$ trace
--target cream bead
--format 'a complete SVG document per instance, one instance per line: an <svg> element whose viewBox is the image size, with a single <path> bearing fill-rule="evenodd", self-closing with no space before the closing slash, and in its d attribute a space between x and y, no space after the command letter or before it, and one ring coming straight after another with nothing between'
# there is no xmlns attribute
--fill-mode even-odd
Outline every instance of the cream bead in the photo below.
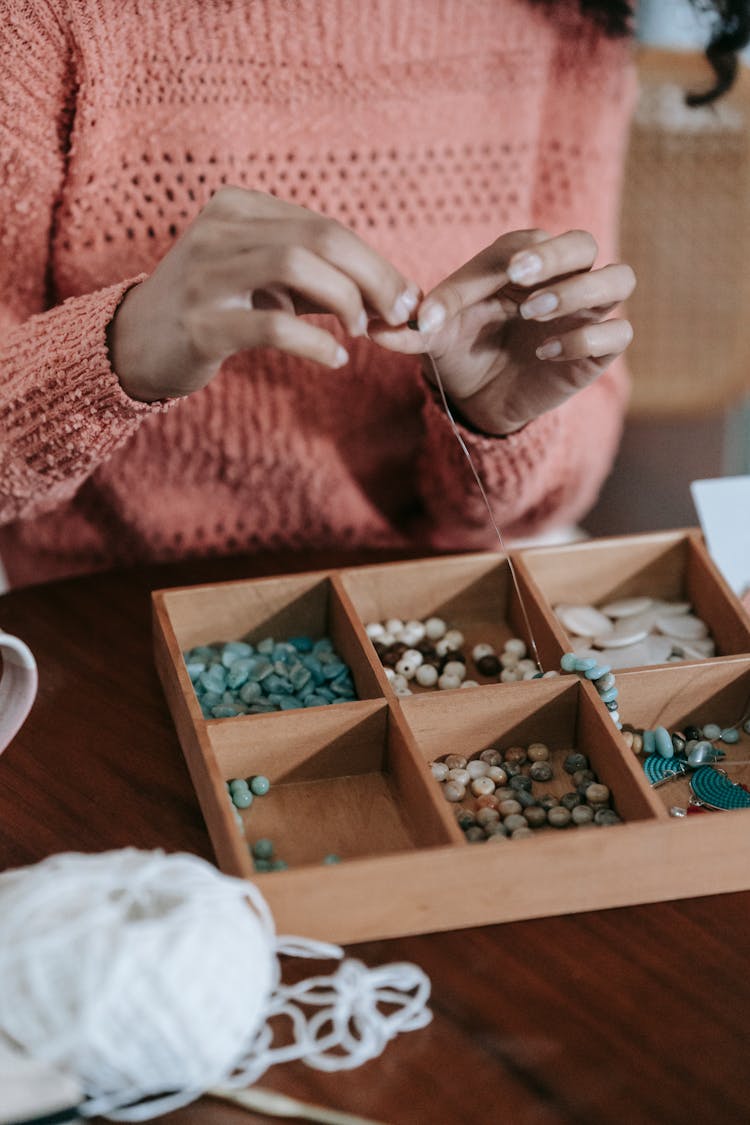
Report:
<svg viewBox="0 0 750 1125"><path fill-rule="evenodd" d="M451 650L456 651L460 649L464 643L464 636L459 630L451 629L446 632L443 639L449 644Z"/></svg>
<svg viewBox="0 0 750 1125"><path fill-rule="evenodd" d="M424 623L415 619L412 619L406 622L405 630L410 632L416 635L416 641L413 643L418 643L425 638L425 627Z"/></svg>
<svg viewBox="0 0 750 1125"><path fill-rule="evenodd" d="M478 687L481 685L477 681L470 679L466 679L460 684L461 689L465 688Z"/></svg>
<svg viewBox="0 0 750 1125"><path fill-rule="evenodd" d="M383 670L385 675L389 682L393 683L396 677L397 673L393 668L389 667L384 667Z"/></svg>
<svg viewBox="0 0 750 1125"><path fill-rule="evenodd" d="M437 641L445 635L447 628L446 623L441 619L437 617L430 617L424 622L425 634L430 640Z"/></svg>
<svg viewBox="0 0 750 1125"><path fill-rule="evenodd" d="M506 771L498 765L493 765L488 768L488 777L497 785L503 786L507 783L508 777Z"/></svg>
<svg viewBox="0 0 750 1125"><path fill-rule="evenodd" d="M466 674L466 668L464 664L459 661L449 661L443 666L442 675L455 676L461 681L465 680Z"/></svg>
<svg viewBox="0 0 750 1125"><path fill-rule="evenodd" d="M520 638L511 638L504 644L504 651L509 654L514 655L519 659L521 659L525 657L527 653L527 647L524 641Z"/></svg>
<svg viewBox="0 0 750 1125"><path fill-rule="evenodd" d="M495 650L493 646L487 643L481 643L474 646L471 653L472 659L476 662L486 656L490 656L495 655Z"/></svg>
<svg viewBox="0 0 750 1125"><path fill-rule="evenodd" d="M500 682L505 683L515 682L521 677L516 673L515 669L509 668L504 668L500 675Z"/></svg>
<svg viewBox="0 0 750 1125"><path fill-rule="evenodd" d="M408 687L401 687L394 689L394 693L398 696L409 696L413 694L412 690Z"/></svg>
<svg viewBox="0 0 750 1125"><path fill-rule="evenodd" d="M527 659L519 659L517 666L517 670L523 673L530 672L535 674L538 670L537 666L533 660Z"/></svg>
<svg viewBox="0 0 750 1125"><path fill-rule="evenodd" d="M389 633L393 634L394 636L403 630L404 624L402 620L397 618L392 618L385 621L385 630Z"/></svg>
<svg viewBox="0 0 750 1125"><path fill-rule="evenodd" d="M485 776L476 778L471 781L470 787L473 794L478 797L494 793L495 789L495 784L490 778Z"/></svg>
<svg viewBox="0 0 750 1125"><path fill-rule="evenodd" d="M387 647L395 643L395 636L390 632L386 630L377 638L378 642Z"/></svg>
<svg viewBox="0 0 750 1125"><path fill-rule="evenodd" d="M449 769L458 768L466 768L467 764L467 760L465 756L456 754L449 754L444 759Z"/></svg>
<svg viewBox="0 0 750 1125"><path fill-rule="evenodd" d="M405 644L410 647L410 648L419 643L422 638L419 633L407 627L406 627L398 633L396 638L398 642Z"/></svg>
<svg viewBox="0 0 750 1125"><path fill-rule="evenodd" d="M381 623L375 622L365 625L365 630L368 636L371 640L379 639L385 631L384 627Z"/></svg>
<svg viewBox="0 0 750 1125"><path fill-rule="evenodd" d="M461 684L461 681L458 676L453 676L442 674L438 680L438 688L442 690L451 690L460 688Z"/></svg>
<svg viewBox="0 0 750 1125"><path fill-rule="evenodd" d="M455 802L461 801L466 794L466 790L464 786L455 781L449 781L444 784L443 789L444 795L448 801Z"/></svg>
<svg viewBox="0 0 750 1125"><path fill-rule="evenodd" d="M444 781L448 774L449 770L447 765L443 762L433 762L430 767L432 775L437 781Z"/></svg>
<svg viewBox="0 0 750 1125"><path fill-rule="evenodd" d="M448 770L447 778L465 786L469 784L472 779L471 776L466 768L453 768Z"/></svg>
<svg viewBox="0 0 750 1125"><path fill-rule="evenodd" d="M414 678L419 667L418 663L408 659L405 653L395 666L396 673L404 678L408 681Z"/></svg>
<svg viewBox="0 0 750 1125"><path fill-rule="evenodd" d="M466 768L471 778L474 779L481 777L488 776L490 767L486 762L481 761L481 759L473 759L468 762Z"/></svg>
<svg viewBox="0 0 750 1125"><path fill-rule="evenodd" d="M436 668L432 665L423 663L416 669L415 680L420 686L427 687L433 687L437 683L439 674Z"/></svg>
<svg viewBox="0 0 750 1125"><path fill-rule="evenodd" d="M517 666L519 658L512 654L503 652L500 657L500 663L503 668L514 668Z"/></svg>
<svg viewBox="0 0 750 1125"><path fill-rule="evenodd" d="M408 682L405 676L399 673L396 673L391 682L394 691L398 692L399 690L408 688Z"/></svg>

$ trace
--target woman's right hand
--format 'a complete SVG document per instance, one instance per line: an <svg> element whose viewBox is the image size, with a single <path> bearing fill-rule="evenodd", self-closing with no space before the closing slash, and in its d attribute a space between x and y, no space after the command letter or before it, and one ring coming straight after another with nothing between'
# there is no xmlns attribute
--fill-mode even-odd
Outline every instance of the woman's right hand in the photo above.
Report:
<svg viewBox="0 0 750 1125"><path fill-rule="evenodd" d="M332 333L298 318L301 312L334 313L350 337L366 335L369 316L381 318L394 327L406 323L419 302L419 289L351 231L334 220L260 192L230 187L219 189L192 224L159 263L152 275L127 293L110 325L109 342L112 364L127 394L144 402L184 396L207 385L227 357L245 349L270 347L335 368L343 366L349 357Z"/></svg>

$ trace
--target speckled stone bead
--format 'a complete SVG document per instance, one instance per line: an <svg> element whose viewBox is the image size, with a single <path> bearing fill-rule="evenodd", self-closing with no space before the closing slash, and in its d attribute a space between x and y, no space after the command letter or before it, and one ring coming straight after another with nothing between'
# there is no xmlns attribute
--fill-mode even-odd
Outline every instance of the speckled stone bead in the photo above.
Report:
<svg viewBox="0 0 750 1125"><path fill-rule="evenodd" d="M480 777L484 777L488 776L490 766L479 759L472 759L468 761L466 768L472 780Z"/></svg>
<svg viewBox="0 0 750 1125"><path fill-rule="evenodd" d="M574 772L571 779L574 786L579 787L579 786L589 784L597 780L595 773L591 769L585 768Z"/></svg>
<svg viewBox="0 0 750 1125"><path fill-rule="evenodd" d="M528 824L531 828L539 828L547 823L547 814L545 810L538 805L533 805L523 810L523 815Z"/></svg>
<svg viewBox="0 0 750 1125"><path fill-rule="evenodd" d="M698 740L702 737L702 732L696 725L689 725L684 730L684 734L687 741Z"/></svg>
<svg viewBox="0 0 750 1125"><path fill-rule="evenodd" d="M447 777L448 780L456 782L466 787L471 782L471 776L466 768L457 768L449 770Z"/></svg>
<svg viewBox="0 0 750 1125"><path fill-rule="evenodd" d="M478 797L494 793L495 785L493 781L488 777L479 777L471 781L470 787L473 794Z"/></svg>
<svg viewBox="0 0 750 1125"><path fill-rule="evenodd" d="M604 692L608 691L616 686L616 681L614 676L610 670L597 680L595 685L598 692Z"/></svg>
<svg viewBox="0 0 750 1125"><path fill-rule="evenodd" d="M522 808L521 804L517 800L511 799L501 801L498 807L498 811L503 818L513 815L520 815Z"/></svg>
<svg viewBox="0 0 750 1125"><path fill-rule="evenodd" d="M570 791L563 794L560 799L559 803L570 811L584 802L584 798L577 792Z"/></svg>
<svg viewBox="0 0 750 1125"><path fill-rule="evenodd" d="M443 790L444 796L448 801L455 802L461 801L466 796L466 787L456 781L450 780L444 783Z"/></svg>
<svg viewBox="0 0 750 1125"><path fill-rule="evenodd" d="M477 810L476 817L476 823L485 829L490 824L500 821L500 816L499 811L490 807L484 807Z"/></svg>
<svg viewBox="0 0 750 1125"><path fill-rule="evenodd" d="M495 748L487 748L480 753L479 758L489 766L499 766L502 762L502 754Z"/></svg>
<svg viewBox="0 0 750 1125"><path fill-rule="evenodd" d="M588 759L582 753L574 752L566 756L563 765L564 771L571 775L575 774L578 770L587 770L589 766Z"/></svg>
<svg viewBox="0 0 750 1125"><path fill-rule="evenodd" d="M444 759L445 764L447 765L448 769L461 768L465 768L467 765L467 758L461 755L455 754L449 754Z"/></svg>
<svg viewBox="0 0 750 1125"><path fill-rule="evenodd" d="M456 818L459 825L464 830L476 824L476 817L474 813L469 810L464 808L461 806L456 806Z"/></svg>
<svg viewBox="0 0 750 1125"><path fill-rule="evenodd" d="M533 830L527 825L516 828L512 831L511 836L512 839L516 839L527 838L533 836Z"/></svg>
<svg viewBox="0 0 750 1125"><path fill-rule="evenodd" d="M505 762L502 768L505 770L509 780L513 777L519 775L522 771L522 766L515 762Z"/></svg>
<svg viewBox="0 0 750 1125"><path fill-rule="evenodd" d="M505 763L512 764L521 765L525 763L527 759L526 751L525 748L518 746L513 746L505 750L504 755L504 759Z"/></svg>
<svg viewBox="0 0 750 1125"><path fill-rule="evenodd" d="M524 816L519 813L514 813L503 818L503 823L507 831L512 834L517 828L528 828L527 822Z"/></svg>
<svg viewBox="0 0 750 1125"><path fill-rule="evenodd" d="M632 749L633 747L634 736L632 731L627 730L623 730L621 733L624 740L629 749Z"/></svg>
<svg viewBox="0 0 750 1125"><path fill-rule="evenodd" d="M499 802L506 800L516 800L516 792L508 786L497 788L494 795Z"/></svg>
<svg viewBox="0 0 750 1125"><path fill-rule="evenodd" d="M538 804L537 798L533 792L531 791L521 789L515 791L516 798L521 805L523 809Z"/></svg>
<svg viewBox="0 0 750 1125"><path fill-rule="evenodd" d="M486 839L485 832L478 824L469 828L465 832L465 838L471 843L477 843L482 842Z"/></svg>
<svg viewBox="0 0 750 1125"><path fill-rule="evenodd" d="M533 783L531 777L520 773L509 779L509 787L515 791L522 790L530 791Z"/></svg>
<svg viewBox="0 0 750 1125"><path fill-rule="evenodd" d="M433 762L430 767L432 775L437 781L444 781L448 775L449 769L445 762Z"/></svg>
<svg viewBox="0 0 750 1125"><path fill-rule="evenodd" d="M570 824L571 818L571 812L561 804L548 810L547 815L548 823L556 828L565 828Z"/></svg>
<svg viewBox="0 0 750 1125"><path fill-rule="evenodd" d="M499 800L496 795L496 793L490 793L492 794L483 795L477 798L476 805L477 812L478 811L483 808L491 808L497 810L499 806Z"/></svg>
<svg viewBox="0 0 750 1125"><path fill-rule="evenodd" d="M641 733L636 730L633 734L633 738L632 749L635 754L640 754L643 750L643 737Z"/></svg>
<svg viewBox="0 0 750 1125"><path fill-rule="evenodd" d="M508 775L504 768L500 766L490 766L488 769L488 775L497 786L505 786L508 781Z"/></svg>
<svg viewBox="0 0 750 1125"><path fill-rule="evenodd" d="M589 805L593 807L606 804L610 798L610 791L608 787L600 783L592 783L586 789L585 794L585 798Z"/></svg>
<svg viewBox="0 0 750 1125"><path fill-rule="evenodd" d="M558 797L553 794L548 793L541 796L538 800L538 804L547 811L559 805L560 803Z"/></svg>
<svg viewBox="0 0 750 1125"><path fill-rule="evenodd" d="M551 765L546 761L534 761L530 767L529 774L530 778L534 781L543 782L549 781L553 775L553 771Z"/></svg>
<svg viewBox="0 0 750 1125"><path fill-rule="evenodd" d="M601 826L609 826L621 823L621 818L612 809L606 808L600 808L595 811L594 818L594 823Z"/></svg>
<svg viewBox="0 0 750 1125"><path fill-rule="evenodd" d="M502 822L497 822L486 827L485 832L487 842L506 839L508 835L507 830Z"/></svg>
<svg viewBox="0 0 750 1125"><path fill-rule="evenodd" d="M684 753L686 744L686 740L684 736L681 732L672 732L671 737L674 754L678 755Z"/></svg>
<svg viewBox="0 0 750 1125"><path fill-rule="evenodd" d="M583 804L579 804L570 809L571 819L576 826L581 826L594 823L594 811L590 806Z"/></svg>
<svg viewBox="0 0 750 1125"><path fill-rule="evenodd" d="M548 761L550 756L549 747L545 744L540 742L530 743L527 749L527 759L532 762Z"/></svg>

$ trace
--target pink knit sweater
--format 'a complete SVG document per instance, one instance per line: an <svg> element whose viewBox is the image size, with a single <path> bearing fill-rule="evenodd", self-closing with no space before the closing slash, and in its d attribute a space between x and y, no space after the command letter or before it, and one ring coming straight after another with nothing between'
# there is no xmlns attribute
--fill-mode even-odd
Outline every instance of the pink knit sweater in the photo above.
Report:
<svg viewBox="0 0 750 1125"><path fill-rule="evenodd" d="M124 393L107 357L107 327L126 289L148 273L217 187L225 182L265 190L335 217L352 228L426 289L505 231L539 224L552 232L584 226L600 240L602 259L614 259L619 176L634 85L627 43L608 41L577 15L577 5L548 10L525 0L33 0L0 0L0 553L14 585L139 560L250 549L398 546L456 548L490 545L486 516L443 413L426 390L416 360L386 353L367 340L349 342L350 364L336 373L272 352L249 352L230 360L207 388L168 407L135 402ZM592 503L616 448L627 387L623 370L611 370L589 389L506 440L466 433L503 528L511 534L578 517Z"/></svg>

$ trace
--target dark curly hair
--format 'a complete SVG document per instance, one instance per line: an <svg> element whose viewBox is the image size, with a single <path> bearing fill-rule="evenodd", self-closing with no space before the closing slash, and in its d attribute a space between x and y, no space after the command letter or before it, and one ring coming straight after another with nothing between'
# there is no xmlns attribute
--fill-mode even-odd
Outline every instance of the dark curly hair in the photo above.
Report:
<svg viewBox="0 0 750 1125"><path fill-rule="evenodd" d="M688 104L694 106L711 103L730 89L736 77L738 65L738 53L750 42L750 0L692 0L693 5L701 11L713 14L713 25L705 54L714 71L715 80L711 88L703 92L688 93L685 98ZM634 7L628 0L579 0L580 9L585 16L597 24L609 35L614 37L630 35L633 31ZM551 8L559 0L534 0Z"/></svg>

